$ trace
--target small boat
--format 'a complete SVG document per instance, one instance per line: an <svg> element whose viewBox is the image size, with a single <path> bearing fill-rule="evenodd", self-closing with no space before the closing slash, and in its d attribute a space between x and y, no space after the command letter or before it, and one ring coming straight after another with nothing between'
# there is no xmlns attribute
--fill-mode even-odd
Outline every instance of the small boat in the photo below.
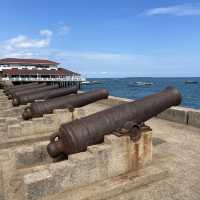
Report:
<svg viewBox="0 0 200 200"><path fill-rule="evenodd" d="M135 82L136 85L141 86L150 86L154 84L151 82Z"/></svg>
<svg viewBox="0 0 200 200"><path fill-rule="evenodd" d="M135 82L135 86L150 86L154 84L151 82Z"/></svg>
<svg viewBox="0 0 200 200"><path fill-rule="evenodd" d="M153 83L151 82L133 82L135 83L130 83L129 86L136 87L148 87L153 85Z"/></svg>
<svg viewBox="0 0 200 200"><path fill-rule="evenodd" d="M92 81L92 84L102 84L102 82L98 81Z"/></svg>
<svg viewBox="0 0 200 200"><path fill-rule="evenodd" d="M91 82L89 81L82 81L81 84L91 84Z"/></svg>
<svg viewBox="0 0 200 200"><path fill-rule="evenodd" d="M198 84L198 81L187 80L186 79L185 84Z"/></svg>

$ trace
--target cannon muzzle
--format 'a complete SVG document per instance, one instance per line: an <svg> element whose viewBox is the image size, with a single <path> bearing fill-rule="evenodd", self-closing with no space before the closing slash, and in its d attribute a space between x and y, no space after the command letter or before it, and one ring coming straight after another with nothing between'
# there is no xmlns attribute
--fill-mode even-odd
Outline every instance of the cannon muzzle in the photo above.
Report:
<svg viewBox="0 0 200 200"><path fill-rule="evenodd" d="M60 97L55 98L47 100L43 102L33 102L30 106L25 109L23 114L22 115L23 119L26 120L33 118L40 117L42 117L44 113L45 114L49 114L53 113L53 110L56 109L62 109L67 108L71 110L73 110L73 108L81 107L99 100L107 98L109 94L107 90L105 89L101 89L93 91L75 95L71 95Z"/></svg>
<svg viewBox="0 0 200 200"><path fill-rule="evenodd" d="M56 158L63 155L67 158L69 154L81 152L86 150L87 146L97 144L103 142L104 135L110 134L114 131L122 129L128 129L127 133L132 134L132 138L139 138L134 135L140 134L140 125L146 121L167 109L172 106L178 106L181 102L181 95L179 91L174 87L167 87L166 89L160 92L146 97L140 100L135 101L122 104L108 109L74 121L60 125L59 132L53 135L50 142L47 147L47 151L51 157Z"/></svg>

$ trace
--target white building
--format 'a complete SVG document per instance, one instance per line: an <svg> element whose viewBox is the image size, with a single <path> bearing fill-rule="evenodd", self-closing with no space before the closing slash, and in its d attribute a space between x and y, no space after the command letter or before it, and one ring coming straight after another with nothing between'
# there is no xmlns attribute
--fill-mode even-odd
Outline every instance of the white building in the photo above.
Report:
<svg viewBox="0 0 200 200"><path fill-rule="evenodd" d="M6 81L7 80L11 81L15 84L19 84L23 82L47 82L51 84L57 83L61 86L74 85L80 85L81 79L81 75L79 74L63 68L58 67L59 63L52 61L47 60L31 59L6 58L4 59L0 59L0 75L2 79L2 81Z"/></svg>

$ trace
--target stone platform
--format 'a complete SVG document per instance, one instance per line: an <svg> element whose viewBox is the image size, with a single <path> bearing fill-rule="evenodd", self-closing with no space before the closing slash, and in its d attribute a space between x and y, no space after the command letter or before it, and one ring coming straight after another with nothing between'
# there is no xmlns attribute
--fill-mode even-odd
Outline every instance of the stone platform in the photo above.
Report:
<svg viewBox="0 0 200 200"><path fill-rule="evenodd" d="M134 171L123 175L112 178L84 187L78 189L76 195L68 191L58 194L52 196L49 200L57 199L62 200L74 199L79 200L154 200L200 200L200 173L199 169L200 163L200 129L156 118L147 122L153 129L153 161L150 166L144 168L138 171Z"/></svg>
<svg viewBox="0 0 200 200"><path fill-rule="evenodd" d="M13 199L18 200L40 200L38 199L51 200L55 199L62 200L105 200L109 199L114 200L142 200L147 199L186 200L200 199L200 185L199 187L200 175L199 169L200 163L200 128L200 111L192 109L179 107L173 107L147 122L147 123L153 130L153 160L151 164L148 164L143 168L131 170L125 170L120 173L115 173L114 176L102 176L102 179L97 177L98 173L86 169L91 169L93 165L87 168L87 164L94 158L95 147L89 147L87 152L72 155L70 158L71 165L66 161L58 163L52 163L45 151L48 137L50 134L49 129L43 126L46 137L41 141L42 132L36 134L32 129L32 136L38 138L39 142L27 139L29 142L24 145L24 142L9 146L9 143L4 143L0 151L1 164L0 177L0 200L9 200ZM105 175L104 167L112 166L114 171L118 172L122 169L130 169L126 163L123 156L129 151L119 151L123 146L127 147L127 139L117 139L114 150L115 154L109 154L110 158L106 159L105 154L101 154L101 159L110 161L110 165L103 164L101 173ZM78 119L80 118L129 100L120 98L111 97L106 100L102 100L76 110ZM76 189L68 187L70 182L63 181L64 176L66 181L71 179L76 187ZM70 173L69 168L74 166L72 165L76 163L82 167L74 167L74 173ZM97 145L97 149L101 149L102 146L110 147L110 144ZM24 134L31 127L19 125L21 128L28 127L24 130ZM109 136L105 141L112 141L113 136ZM41 122L47 121L45 117L38 120ZM21 140L22 138L27 136L20 137L16 135L15 139ZM79 178L80 168L84 172ZM1 98L2 105L4 105L5 98ZM116 158L121 158L120 162L116 162ZM110 148L103 148L105 153ZM69 176L62 175L68 172ZM82 184L85 180L88 184ZM57 127L58 126L54 126L54 131ZM5 110L2 106L0 109ZM38 193L34 194L35 190ZM23 124L25 122L19 121Z"/></svg>

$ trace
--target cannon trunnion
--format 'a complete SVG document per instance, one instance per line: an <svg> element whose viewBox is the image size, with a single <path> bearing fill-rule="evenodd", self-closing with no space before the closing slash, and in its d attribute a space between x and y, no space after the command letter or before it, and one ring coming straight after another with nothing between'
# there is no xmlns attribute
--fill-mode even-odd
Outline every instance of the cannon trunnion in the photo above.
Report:
<svg viewBox="0 0 200 200"><path fill-rule="evenodd" d="M146 97L140 100L135 101L122 104L100 112L94 114L81 119L75 120L71 122L64 124L60 125L59 131L51 136L50 142L47 147L48 152L50 156L57 159L61 157L67 158L69 154L81 152L86 150L89 145L97 144L103 142L104 135L109 134L117 130L125 129L129 133L131 137L136 139L139 138L141 124L172 106L178 106L181 102L181 94L176 88L172 87L167 87L166 89L160 92Z"/></svg>
<svg viewBox="0 0 200 200"><path fill-rule="evenodd" d="M25 109L23 114L22 115L23 119L27 120L28 119L32 118L41 117L44 115L42 114L48 114L53 113L53 110L56 109L70 108L72 109L78 107L84 106L88 104L92 103L99 100L107 98L109 94L107 90L105 89L100 89L91 92L87 92L82 94L66 96L56 98L47 100L48 101L40 102L33 102L30 106Z"/></svg>

